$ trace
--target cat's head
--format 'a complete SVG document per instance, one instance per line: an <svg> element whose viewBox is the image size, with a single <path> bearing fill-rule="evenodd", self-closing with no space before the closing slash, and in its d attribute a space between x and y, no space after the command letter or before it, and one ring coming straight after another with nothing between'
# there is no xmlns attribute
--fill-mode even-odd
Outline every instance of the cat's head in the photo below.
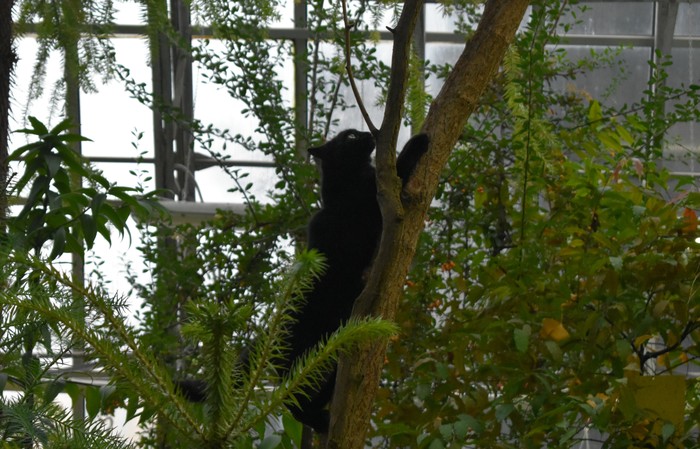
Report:
<svg viewBox="0 0 700 449"><path fill-rule="evenodd" d="M374 139L370 132L361 132L353 129L349 129L342 132L332 139L321 146L309 148L308 153L321 161L322 165L327 166L347 166L356 163L368 163L371 155L375 147Z"/></svg>

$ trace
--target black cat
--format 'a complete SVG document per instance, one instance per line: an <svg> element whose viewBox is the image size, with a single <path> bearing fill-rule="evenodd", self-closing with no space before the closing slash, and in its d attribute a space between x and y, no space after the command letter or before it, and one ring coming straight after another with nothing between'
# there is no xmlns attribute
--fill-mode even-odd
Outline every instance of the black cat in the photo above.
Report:
<svg viewBox="0 0 700 449"><path fill-rule="evenodd" d="M370 267L378 245L382 229L382 219L378 203L375 170L371 163L371 157L375 144L371 133L352 130L345 130L324 145L307 150L320 162L322 207L311 219L308 226L308 247L324 254L326 261L326 270L315 282L312 289L307 293L288 330L287 352L279 363L278 374L283 377L304 353L334 332L350 317L354 302L364 288L365 274ZM317 390L309 390L297 396L298 405L289 405L290 410L296 419L320 433L327 433L330 415L326 407L332 398L336 374L335 368L326 377ZM397 174L405 185L422 155L427 151L429 140L427 135L419 134L409 140L397 159ZM185 380L178 382L178 387L185 397L196 402L204 401L206 385L201 381ZM242 365L247 365L247 356L239 360Z"/></svg>
<svg viewBox="0 0 700 449"><path fill-rule="evenodd" d="M296 314L294 323L290 330L289 350L280 374L285 375L293 363L309 349L338 329L350 316L354 302L364 288L366 272L370 267L380 239L382 227L382 219L378 203L375 170L371 163L371 154L376 146L372 134L351 129L344 131L323 145L309 149L309 153L320 162L322 208L312 218L308 226L308 246L321 252L326 258L327 269L306 295L304 304ZM335 383L336 370L332 370L318 391L308 391L298 397L299 406L290 406L293 415L301 422L322 433L328 430L329 414L326 407L332 396ZM428 137L424 133L413 137L405 146L397 160L397 174L405 185L419 160L428 148Z"/></svg>

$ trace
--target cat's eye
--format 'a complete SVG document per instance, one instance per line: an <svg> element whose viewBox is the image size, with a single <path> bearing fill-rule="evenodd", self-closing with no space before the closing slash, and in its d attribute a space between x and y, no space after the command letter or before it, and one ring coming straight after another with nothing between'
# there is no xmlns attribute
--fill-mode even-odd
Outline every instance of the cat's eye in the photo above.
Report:
<svg viewBox="0 0 700 449"><path fill-rule="evenodd" d="M358 135L355 133L350 133L347 135L347 139L350 140L354 140L358 138Z"/></svg>

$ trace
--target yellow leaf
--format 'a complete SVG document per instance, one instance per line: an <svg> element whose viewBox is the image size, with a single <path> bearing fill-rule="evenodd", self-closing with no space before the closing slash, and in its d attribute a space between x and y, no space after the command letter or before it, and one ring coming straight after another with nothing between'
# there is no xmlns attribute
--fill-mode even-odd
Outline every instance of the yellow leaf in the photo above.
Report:
<svg viewBox="0 0 700 449"><path fill-rule="evenodd" d="M667 346L673 346L678 342L678 338L672 330L670 330L667 335L666 340L666 342L665 342Z"/></svg>
<svg viewBox="0 0 700 449"><path fill-rule="evenodd" d="M648 425L650 421L646 420L643 420L637 423L636 423L630 428L629 433L632 437L638 440L644 440L649 433Z"/></svg>
<svg viewBox="0 0 700 449"><path fill-rule="evenodd" d="M682 376L663 375L654 377L642 376L633 379L629 379L629 384L632 390L638 408L653 415L665 421L670 421L681 433L683 428L685 412L686 377Z"/></svg>
<svg viewBox="0 0 700 449"><path fill-rule="evenodd" d="M568 331L564 327L561 322L550 318L544 318L542 323L542 327L540 333L540 337L544 339L550 339L557 342L567 339L570 335Z"/></svg>
<svg viewBox="0 0 700 449"><path fill-rule="evenodd" d="M635 347L639 347L644 344L650 339L652 338L652 335L642 335L634 339L634 345Z"/></svg>

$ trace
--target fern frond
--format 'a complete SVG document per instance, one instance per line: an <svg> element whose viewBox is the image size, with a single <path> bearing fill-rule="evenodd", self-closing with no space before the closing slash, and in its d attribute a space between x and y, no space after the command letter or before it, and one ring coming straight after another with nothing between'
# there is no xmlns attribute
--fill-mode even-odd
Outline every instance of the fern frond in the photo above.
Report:
<svg viewBox="0 0 700 449"><path fill-rule="evenodd" d="M128 383L148 404L152 404L170 424L184 436L188 436L192 432L201 436L202 430L183 400L174 394L173 385L165 368L158 363L153 355L141 348L137 342L137 332L130 328L122 317L115 314L111 302L90 286L77 285L68 275L42 263L40 260L29 260L36 273L40 273L50 282L68 289L68 295L78 295L83 302L101 318L102 322L95 326L96 322L87 323L72 304L54 304L46 295L33 295L31 291L26 291L22 294L6 295L4 291L0 291L0 303L27 312L37 313L46 319L61 324L63 334L70 334L74 339L85 342L86 349L94 353L107 370L114 373L117 380Z"/></svg>
<svg viewBox="0 0 700 449"><path fill-rule="evenodd" d="M340 354L344 352L351 351L360 345L370 341L385 340L396 334L398 328L394 323L378 318L371 318L358 319L354 318L335 332L325 341L319 343L295 364L289 374L274 391L259 404L259 412L240 424L235 432L243 432L254 427L285 404L297 404L297 396L305 394L305 391L316 389L324 382L329 372L333 370Z"/></svg>
<svg viewBox="0 0 700 449"><path fill-rule="evenodd" d="M247 418L249 410L248 405L255 399L255 389L262 385L265 378L265 373L274 369L280 354L286 349L287 330L293 319L293 312L297 310L303 300L303 294L313 286L314 279L318 277L325 269L325 261L323 255L314 250L298 253L296 262L286 271L280 284L281 288L280 293L275 300L274 307L267 320L267 332L261 336L251 351L249 362L249 374L241 386L237 410L227 426L226 435L230 435L236 431L251 428L246 425L241 425L241 421L251 421ZM252 421L259 423L260 413ZM266 417L268 413L263 413L261 417Z"/></svg>
<svg viewBox="0 0 700 449"><path fill-rule="evenodd" d="M356 349L362 344L372 341L385 340L396 334L399 328L393 323L379 318L369 317L360 319L354 318L335 332L325 341L319 342L316 347L295 363L289 375L279 388L280 394L288 396L292 401L295 395L302 394L309 387L316 389L325 381L327 372L333 369L341 353L348 352Z"/></svg>
<svg viewBox="0 0 700 449"><path fill-rule="evenodd" d="M187 309L190 322L183 326L182 331L184 336L201 341L201 351L204 366L203 379L207 387L207 397L205 411L208 427L208 440L220 441L222 437L222 429L225 429L229 418L234 412L233 405L234 374L236 361L236 354L230 343L234 332L242 327L245 314L231 304L226 302L220 303L189 304Z"/></svg>
<svg viewBox="0 0 700 449"><path fill-rule="evenodd" d="M417 130L421 128L427 112L427 108L431 100L430 95L427 93L425 85L425 68L422 61L419 57L414 48L409 55L411 55L408 68L409 72L406 97L406 112L412 129Z"/></svg>
<svg viewBox="0 0 700 449"><path fill-rule="evenodd" d="M36 447L69 447L73 449L91 449L95 448L110 449L129 449L138 447L124 438L115 435L100 421L73 420L69 411L59 404L52 402L46 402L29 404L21 399L15 400L0 400L0 411L3 417L0 427L4 442L9 443L16 442L25 445L30 442L34 443Z"/></svg>

